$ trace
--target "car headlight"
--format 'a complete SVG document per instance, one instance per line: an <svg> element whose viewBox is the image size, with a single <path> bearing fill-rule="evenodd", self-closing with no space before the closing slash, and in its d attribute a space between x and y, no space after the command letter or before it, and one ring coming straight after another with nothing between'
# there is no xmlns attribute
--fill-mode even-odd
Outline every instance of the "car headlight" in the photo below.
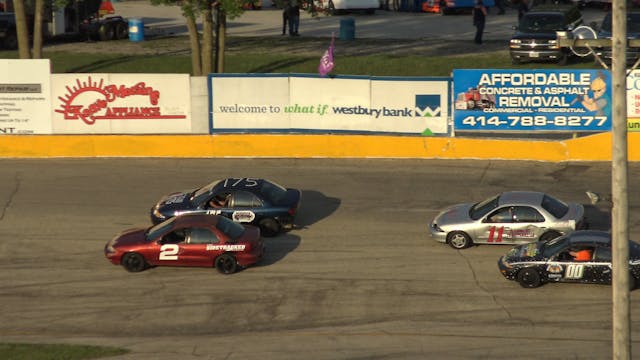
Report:
<svg viewBox="0 0 640 360"><path fill-rule="evenodd" d="M158 209L158 207L155 207L153 211L153 215L156 217L160 219L165 219L166 217L165 215L161 213Z"/></svg>
<svg viewBox="0 0 640 360"><path fill-rule="evenodd" d="M521 44L521 40L517 39L511 39L510 42L510 47L512 47L519 48Z"/></svg>
<svg viewBox="0 0 640 360"><path fill-rule="evenodd" d="M558 49L559 48L557 40L550 40L549 43L550 48L554 49Z"/></svg>

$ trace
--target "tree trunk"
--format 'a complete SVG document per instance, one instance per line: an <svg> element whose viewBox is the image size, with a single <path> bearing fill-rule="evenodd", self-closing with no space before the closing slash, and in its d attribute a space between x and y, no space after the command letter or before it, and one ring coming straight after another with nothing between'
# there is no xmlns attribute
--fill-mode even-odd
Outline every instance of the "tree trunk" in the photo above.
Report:
<svg viewBox="0 0 640 360"><path fill-rule="evenodd" d="M217 10L216 33L216 60L215 58L216 73L224 73L224 62L225 44L226 22L226 13L221 9Z"/></svg>
<svg viewBox="0 0 640 360"><path fill-rule="evenodd" d="M203 13L203 27L202 50L201 56L202 58L202 70L203 76L212 72L213 62L212 56L213 54L213 21L212 8L209 6Z"/></svg>
<svg viewBox="0 0 640 360"><path fill-rule="evenodd" d="M16 23L16 29L18 42L19 56L20 59L27 59L31 58L30 49L29 37L29 33L27 21L25 11L24 0L14 0L14 8Z"/></svg>
<svg viewBox="0 0 640 360"><path fill-rule="evenodd" d="M191 16L186 16L186 20L190 41L191 54L192 66L192 75L197 76L202 76L202 68L200 50L200 45L199 36L194 16Z"/></svg>
<svg viewBox="0 0 640 360"><path fill-rule="evenodd" d="M44 4L44 0L36 0L35 5L35 11L33 37L33 48L32 53L34 59L42 59L43 33L43 24Z"/></svg>

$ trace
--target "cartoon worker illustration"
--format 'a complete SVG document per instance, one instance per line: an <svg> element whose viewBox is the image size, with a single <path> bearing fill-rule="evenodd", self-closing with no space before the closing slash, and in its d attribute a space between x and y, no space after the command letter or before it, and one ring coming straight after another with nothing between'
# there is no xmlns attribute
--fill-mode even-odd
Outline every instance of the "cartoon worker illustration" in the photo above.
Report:
<svg viewBox="0 0 640 360"><path fill-rule="evenodd" d="M595 116L604 116L610 113L611 101L609 96L606 90L606 84L604 79L604 75L600 72L598 76L591 82L590 87L593 97L589 97L589 94L585 94L581 103L587 110L596 112Z"/></svg>

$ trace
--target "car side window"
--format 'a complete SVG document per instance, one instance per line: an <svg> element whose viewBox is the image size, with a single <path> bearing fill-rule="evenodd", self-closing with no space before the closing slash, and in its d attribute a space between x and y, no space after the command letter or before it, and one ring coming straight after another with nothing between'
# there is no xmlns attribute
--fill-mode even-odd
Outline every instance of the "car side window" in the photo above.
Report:
<svg viewBox="0 0 640 360"><path fill-rule="evenodd" d="M487 221L485 222L494 223L509 223L513 222L513 218L511 212L511 208L509 207L505 207L495 211L487 217Z"/></svg>
<svg viewBox="0 0 640 360"><path fill-rule="evenodd" d="M519 207L514 207L513 211L513 215L514 221L522 223L524 222L529 223L533 223L544 222L545 220L544 218L535 208L522 206L517 206Z"/></svg>
<svg viewBox="0 0 640 360"><path fill-rule="evenodd" d="M594 257L594 261L599 262L611 262L611 249L606 247L599 247L595 249Z"/></svg>
<svg viewBox="0 0 640 360"><path fill-rule="evenodd" d="M162 238L159 242L161 244L177 244L181 243L185 241L185 230L183 229L177 229L175 230L170 232L164 236Z"/></svg>
<svg viewBox="0 0 640 360"><path fill-rule="evenodd" d="M194 228L188 231L187 238L187 244L214 244L220 242L217 236L211 229L205 228Z"/></svg>
<svg viewBox="0 0 640 360"><path fill-rule="evenodd" d="M237 208L253 208L262 206L262 202L257 196L252 193L244 191L236 191L233 195L230 201L230 207Z"/></svg>

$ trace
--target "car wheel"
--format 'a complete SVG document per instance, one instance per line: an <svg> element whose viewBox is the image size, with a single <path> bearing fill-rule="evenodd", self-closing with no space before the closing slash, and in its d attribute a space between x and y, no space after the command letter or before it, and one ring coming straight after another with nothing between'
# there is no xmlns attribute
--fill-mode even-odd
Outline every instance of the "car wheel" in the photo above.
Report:
<svg viewBox="0 0 640 360"><path fill-rule="evenodd" d="M526 268L519 271L517 275L517 280L523 288L535 288L541 285L540 273L539 275L538 271L532 268Z"/></svg>
<svg viewBox="0 0 640 360"><path fill-rule="evenodd" d="M226 275L235 273L237 269L237 262L234 256L230 254L226 253L216 258L215 262L215 266L217 270L221 273Z"/></svg>
<svg viewBox="0 0 640 360"><path fill-rule="evenodd" d="M633 274L631 272L629 275L629 291L633 291L637 286L637 280Z"/></svg>
<svg viewBox="0 0 640 360"><path fill-rule="evenodd" d="M106 41L113 40L115 36L115 30L112 24L106 23L108 24L102 24L98 30L99 38L102 41Z"/></svg>
<svg viewBox="0 0 640 360"><path fill-rule="evenodd" d="M464 249L470 246L472 243L471 239L468 234L460 231L456 231L449 234L447 238L448 244L455 249Z"/></svg>
<svg viewBox="0 0 640 360"><path fill-rule="evenodd" d="M539 241L546 242L554 239L560 236L561 236L561 234L555 231L550 231L546 232L540 236Z"/></svg>
<svg viewBox="0 0 640 360"><path fill-rule="evenodd" d="M266 219L262 219L259 223L259 227L261 231L261 234L266 237L272 237L277 235L280 231L280 224L275 220L271 218L264 218Z"/></svg>
<svg viewBox="0 0 640 360"><path fill-rule="evenodd" d="M115 39L120 40L128 38L128 25L122 22L118 22L116 26L115 35Z"/></svg>
<svg viewBox="0 0 640 360"><path fill-rule="evenodd" d="M129 272L140 272L146 269L148 265L147 265L146 261L142 255L138 253L128 253L123 256L121 262L122 266Z"/></svg>
<svg viewBox="0 0 640 360"><path fill-rule="evenodd" d="M517 58L511 58L511 61L513 65L520 65L522 62Z"/></svg>

